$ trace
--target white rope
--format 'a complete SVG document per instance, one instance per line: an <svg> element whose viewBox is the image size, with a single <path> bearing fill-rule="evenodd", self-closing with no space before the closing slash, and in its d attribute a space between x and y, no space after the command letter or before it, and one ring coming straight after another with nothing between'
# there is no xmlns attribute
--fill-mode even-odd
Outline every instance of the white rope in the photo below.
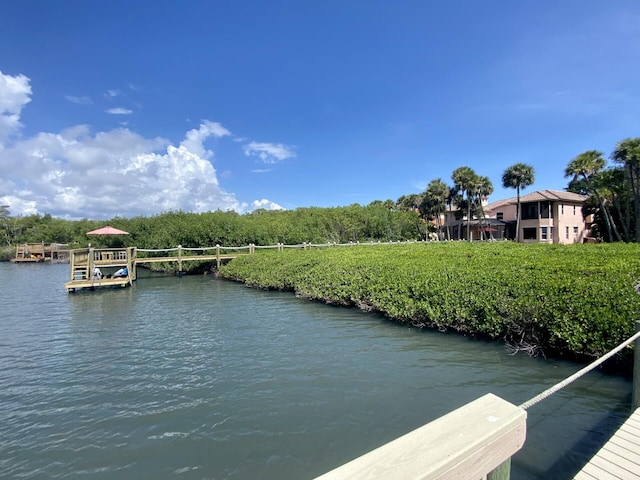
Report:
<svg viewBox="0 0 640 480"><path fill-rule="evenodd" d="M640 338L640 330L631 337L606 354L569 377L548 389L519 406L525 410L563 388L601 364L610 358L631 343Z"/></svg>

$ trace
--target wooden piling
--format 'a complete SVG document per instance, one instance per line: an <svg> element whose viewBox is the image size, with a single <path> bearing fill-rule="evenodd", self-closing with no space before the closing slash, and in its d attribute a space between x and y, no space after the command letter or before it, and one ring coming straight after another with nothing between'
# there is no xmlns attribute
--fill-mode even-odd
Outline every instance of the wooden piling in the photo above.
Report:
<svg viewBox="0 0 640 480"><path fill-rule="evenodd" d="M493 470L494 471L489 472L487 476L487 480L510 480L511 462L511 458L509 458L500 465Z"/></svg>

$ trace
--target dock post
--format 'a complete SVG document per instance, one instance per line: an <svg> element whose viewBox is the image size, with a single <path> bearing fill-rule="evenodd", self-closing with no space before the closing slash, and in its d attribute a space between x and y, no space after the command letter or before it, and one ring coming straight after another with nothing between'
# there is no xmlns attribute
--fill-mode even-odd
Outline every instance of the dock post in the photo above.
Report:
<svg viewBox="0 0 640 480"><path fill-rule="evenodd" d="M86 280L92 280L93 278L94 262L94 249L89 243L88 254L87 265Z"/></svg>
<svg viewBox="0 0 640 480"><path fill-rule="evenodd" d="M217 268L219 271L220 267L220 245L218 244L216 244L216 256Z"/></svg>
<svg viewBox="0 0 640 480"><path fill-rule="evenodd" d="M130 277L133 281L137 280L137 247L129 247L127 254L128 256L129 261L131 265L131 269L129 267Z"/></svg>
<svg viewBox="0 0 640 480"><path fill-rule="evenodd" d="M178 276L181 276L182 274L182 258L181 260L182 254L182 246L180 245L178 245Z"/></svg>
<svg viewBox="0 0 640 480"><path fill-rule="evenodd" d="M640 338L635 340L634 345L633 379L632 386L632 411L634 411L640 407ZM636 321L635 326L635 331L638 332L640 331L640 321Z"/></svg>

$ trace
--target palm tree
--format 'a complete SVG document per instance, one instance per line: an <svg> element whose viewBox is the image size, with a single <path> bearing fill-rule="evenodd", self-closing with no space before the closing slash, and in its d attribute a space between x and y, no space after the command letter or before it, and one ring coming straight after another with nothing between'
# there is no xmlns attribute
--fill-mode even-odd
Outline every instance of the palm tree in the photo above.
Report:
<svg viewBox="0 0 640 480"><path fill-rule="evenodd" d="M423 195L423 199L419 210L426 220L435 219L438 238L440 238L441 228L441 217L445 212L447 204L447 199L450 194L449 187L439 178L431 181Z"/></svg>
<svg viewBox="0 0 640 480"><path fill-rule="evenodd" d="M485 176L478 176L474 193L475 193L475 197L476 207L478 209L479 215L481 219L481 223L485 223L486 227L486 218L484 212L483 201L485 200L493 193L494 189L493 185L489 178Z"/></svg>
<svg viewBox="0 0 640 480"><path fill-rule="evenodd" d="M633 195L634 203L636 231L635 233L636 241L640 243L640 137L635 138L628 138L618 143L616 148L611 157L614 161L624 166L629 190Z"/></svg>
<svg viewBox="0 0 640 480"><path fill-rule="evenodd" d="M467 240L471 241L471 231L470 226L472 202L477 183L477 179L478 177L474 170L466 166L456 168L452 174L452 179L454 182L454 188L456 192L460 192L463 200L466 200L467 214Z"/></svg>
<svg viewBox="0 0 640 480"><path fill-rule="evenodd" d="M414 211L419 208L420 203L421 205L422 198L420 194L409 194L407 195L401 195L396 202L396 206L402 211Z"/></svg>
<svg viewBox="0 0 640 480"><path fill-rule="evenodd" d="M588 193L596 197L606 227L609 241L613 240L611 216L605 203L597 188L595 188L592 181L592 177L602 171L606 165L606 161L601 152L596 150L590 150L582 153L569 162L565 170L565 177L573 177L573 182L579 178L583 178ZM616 235L621 241L617 228L615 228Z"/></svg>
<svg viewBox="0 0 640 480"><path fill-rule="evenodd" d="M532 185L535 180L535 175L533 167L524 163L516 163L505 170L502 177L503 188L515 188L517 195L516 228L516 242L519 242L520 226L520 220L521 216L520 211L520 191L528 186Z"/></svg>

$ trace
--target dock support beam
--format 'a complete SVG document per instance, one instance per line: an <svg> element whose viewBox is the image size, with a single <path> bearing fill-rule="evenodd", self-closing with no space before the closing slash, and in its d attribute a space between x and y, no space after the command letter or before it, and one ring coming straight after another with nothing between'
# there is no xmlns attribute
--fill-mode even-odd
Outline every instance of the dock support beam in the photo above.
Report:
<svg viewBox="0 0 640 480"><path fill-rule="evenodd" d="M640 407L640 338L635 340L634 345L634 355L633 372L632 395L632 411L634 411ZM635 325L636 329L636 333L640 331L640 321L636 321Z"/></svg>

